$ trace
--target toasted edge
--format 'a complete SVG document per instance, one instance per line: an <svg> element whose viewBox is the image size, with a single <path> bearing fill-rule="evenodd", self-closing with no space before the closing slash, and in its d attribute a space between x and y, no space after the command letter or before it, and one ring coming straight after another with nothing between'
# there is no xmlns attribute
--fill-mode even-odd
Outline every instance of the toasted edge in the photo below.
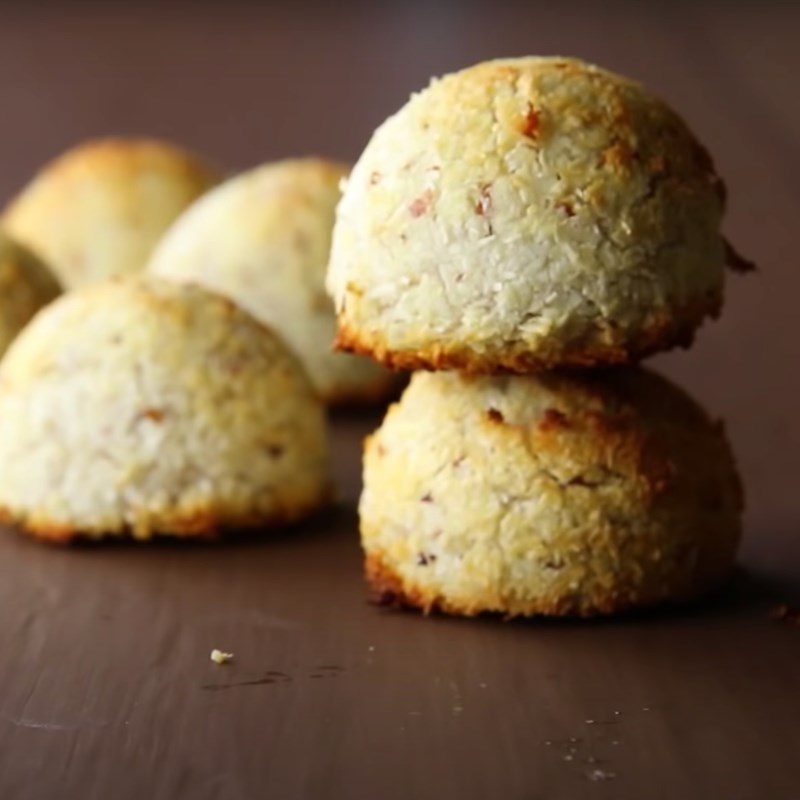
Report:
<svg viewBox="0 0 800 800"><path fill-rule="evenodd" d="M190 513L172 515L166 514L143 519L140 524L121 522L112 526L92 526L82 527L32 514L21 514L13 512L5 506L0 506L0 524L8 525L21 533L48 543L65 545L82 541L140 540L144 541L156 538L218 540L230 533L260 529L281 529L301 521L330 506L334 498L333 486L328 484L315 500L295 507L285 507L272 514L244 514L234 515L210 505L199 507Z"/></svg>
<svg viewBox="0 0 800 800"><path fill-rule="evenodd" d="M615 615L641 610L682 605L717 588L724 583L727 573L714 580L696 583L686 592L663 598L643 601L631 596L595 593L587 598L576 595L552 599L543 598L523 603L515 602L494 604L480 600L467 605L451 601L438 594L421 588L406 581L393 570L379 554L366 552L364 566L365 578L370 590L370 600L375 604L394 608L420 611L426 615L438 613L455 616L473 617L485 614L501 615L507 620L522 617L590 618Z"/></svg>
<svg viewBox="0 0 800 800"><path fill-rule="evenodd" d="M668 322L643 333L635 347L609 344L583 347L569 346L556 353L539 356L531 352L523 344L479 354L472 347L443 345L413 350L394 350L373 338L365 337L340 316L338 330L334 343L334 349L369 357L393 370L456 370L476 374L510 373L525 374L547 371L556 368L587 368L633 364L653 354L676 348L687 348L692 345L697 330L705 317L715 318L719 312L719 302L714 302L705 307L700 315L694 315L686 322L677 325Z"/></svg>

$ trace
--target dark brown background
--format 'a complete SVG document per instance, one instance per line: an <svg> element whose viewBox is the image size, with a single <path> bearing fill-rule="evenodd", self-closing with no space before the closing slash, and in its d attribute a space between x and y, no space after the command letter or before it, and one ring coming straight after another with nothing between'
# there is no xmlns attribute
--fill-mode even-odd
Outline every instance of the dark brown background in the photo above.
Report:
<svg viewBox="0 0 800 800"><path fill-rule="evenodd" d="M292 536L222 546L50 550L9 535L0 538L0 796L4 798L489 798L800 798L800 631L766 619L775 599L800 601L800 552L796 545L800 490L798 271L796 243L800 226L799 6L786 4L506 4L397 2L366 5L0 4L0 198L5 199L46 159L83 137L108 133L147 133L176 139L234 170L280 156L313 153L354 159L374 126L433 75L492 56L534 53L575 54L640 78L679 108L713 152L731 191L727 235L762 267L758 275L731 279L724 318L703 330L695 349L654 360L727 421L747 485L749 502L742 574L728 594L686 612L595 624L469 622L381 612L363 603L354 505L358 492L358 439L379 421L379 414L337 419L335 437L344 508ZM207 659L212 646L236 651L235 663L218 668Z"/></svg>

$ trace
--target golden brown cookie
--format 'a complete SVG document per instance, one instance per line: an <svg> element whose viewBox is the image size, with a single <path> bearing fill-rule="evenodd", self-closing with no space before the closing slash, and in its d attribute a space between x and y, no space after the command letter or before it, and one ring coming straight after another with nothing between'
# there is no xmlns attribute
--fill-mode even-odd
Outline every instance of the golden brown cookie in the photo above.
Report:
<svg viewBox="0 0 800 800"><path fill-rule="evenodd" d="M379 127L352 171L338 209L327 284L338 311L340 349L366 354L398 368L456 368L479 373L526 372L561 366L594 366L634 361L651 353L689 343L704 318L717 316L722 304L726 249L720 232L725 190L705 149L677 114L637 83L576 59L531 57L486 62L434 81Z"/></svg>
<svg viewBox="0 0 800 800"><path fill-rule="evenodd" d="M636 368L620 368L595 374L471 377L449 372L416 373L404 395L366 445L360 523L368 580L383 601L465 615L494 611L506 615L595 615L690 599L718 585L731 572L741 531L742 492L731 451L721 428L688 396L656 374Z"/></svg>
<svg viewBox="0 0 800 800"><path fill-rule="evenodd" d="M297 520L319 507L329 496L328 450L324 411L302 367L278 337L233 303L199 288L137 275L70 292L41 312L12 345L0 369L0 512L34 536L58 540L82 536L97 538L127 534L144 540L155 534L210 537L228 528L267 526Z"/></svg>

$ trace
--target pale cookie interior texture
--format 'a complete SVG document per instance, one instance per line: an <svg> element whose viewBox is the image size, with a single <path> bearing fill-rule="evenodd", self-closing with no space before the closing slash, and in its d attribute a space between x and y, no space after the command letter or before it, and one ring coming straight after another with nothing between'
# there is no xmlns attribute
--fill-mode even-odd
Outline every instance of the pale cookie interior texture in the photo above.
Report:
<svg viewBox="0 0 800 800"><path fill-rule="evenodd" d="M150 263L150 271L165 278L197 283L228 296L278 332L299 355L319 392L330 403L380 399L395 387L393 376L385 369L365 358L331 351L337 328L333 306L324 286L336 205L340 197L339 182L347 173L346 165L309 158L269 164L232 178L204 196L177 220L155 251Z"/></svg>
<svg viewBox="0 0 800 800"><path fill-rule="evenodd" d="M200 159L167 143L145 139L105 139L87 142L67 152L43 168L5 210L2 221L9 232L29 247L50 265L63 285L72 289L114 276L135 273L143 270L154 246L172 222L188 205L217 181L217 174Z"/></svg>
<svg viewBox="0 0 800 800"><path fill-rule="evenodd" d="M129 533L144 539L155 533L207 536L226 528L288 522L300 518L327 500L329 492L328 451L324 412L302 368L280 339L233 303L200 289L148 277L119 279L66 295L44 310L13 344L0 367L0 508L3 514L35 535L54 539Z"/></svg>
<svg viewBox="0 0 800 800"><path fill-rule="evenodd" d="M574 59L529 57L484 63L434 81L378 128L350 175L337 214L327 284L339 314L339 347L405 367L455 367L478 372L626 362L674 345L687 345L705 316L716 316L722 303L724 246L719 230L725 193L708 154L676 114L637 83Z"/></svg>
<svg viewBox="0 0 800 800"><path fill-rule="evenodd" d="M26 248L16 243L0 229L0 356L4 353L13 340L39 309L56 298L61 292L60 286L48 268Z"/></svg>
<svg viewBox="0 0 800 800"><path fill-rule="evenodd" d="M471 377L445 372L415 374L408 389L366 445L360 517L368 580L385 601L461 614L497 612L509 615L593 615L690 598L718 584L732 569L741 528L742 492L731 452L722 430L685 394L655 374L633 367L592 375L544 374L540 376Z"/></svg>

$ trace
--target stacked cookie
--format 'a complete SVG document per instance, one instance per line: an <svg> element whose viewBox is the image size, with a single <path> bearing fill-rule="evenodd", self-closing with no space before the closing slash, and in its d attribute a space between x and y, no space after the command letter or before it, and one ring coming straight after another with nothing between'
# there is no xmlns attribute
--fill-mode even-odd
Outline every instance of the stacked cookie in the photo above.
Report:
<svg viewBox="0 0 800 800"><path fill-rule="evenodd" d="M338 346L392 366L419 369L404 395L366 446L360 525L369 581L384 599L425 609L460 613L589 615L690 598L718 584L731 569L740 535L742 494L733 459L722 430L697 404L665 380L632 364L654 352L690 344L698 326L721 311L725 267L744 265L720 236L725 190L707 153L676 114L636 83L573 59L524 58L486 63L434 81L378 129L351 174L338 209L327 282L338 313Z"/></svg>

